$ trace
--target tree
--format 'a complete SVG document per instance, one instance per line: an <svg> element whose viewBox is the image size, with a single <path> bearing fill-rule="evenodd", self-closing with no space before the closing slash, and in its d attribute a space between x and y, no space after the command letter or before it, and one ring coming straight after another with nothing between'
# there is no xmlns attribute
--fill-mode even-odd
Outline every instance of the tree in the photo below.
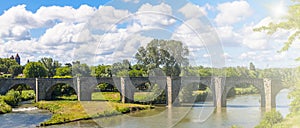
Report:
<svg viewBox="0 0 300 128"><path fill-rule="evenodd" d="M121 64L121 62L114 63L112 66L111 72L113 76L120 76L118 77L124 76L128 76L129 74L130 69L131 71L131 65L129 61L127 60L123 60Z"/></svg>
<svg viewBox="0 0 300 128"><path fill-rule="evenodd" d="M30 62L26 64L24 70L23 69L23 74L24 74L26 78L33 78L42 77L46 77L48 73L47 74L47 70L42 63L38 62Z"/></svg>
<svg viewBox="0 0 300 128"><path fill-rule="evenodd" d="M111 66L109 65L100 65L92 67L91 66L92 73L90 74L94 77L110 77L112 76L111 71Z"/></svg>
<svg viewBox="0 0 300 128"><path fill-rule="evenodd" d="M72 76L72 67L66 66L62 66L64 67L60 67L56 69L56 74L54 75L59 76Z"/></svg>
<svg viewBox="0 0 300 128"><path fill-rule="evenodd" d="M83 76L87 77L90 76L91 71L88 65L84 63L85 64L81 64L80 61L75 61L77 62L73 62L72 68L72 72L73 76Z"/></svg>
<svg viewBox="0 0 300 128"><path fill-rule="evenodd" d="M8 73L9 68L13 65L19 65L15 60L7 58L0 58L0 72L7 73Z"/></svg>
<svg viewBox="0 0 300 128"><path fill-rule="evenodd" d="M182 66L186 66L188 65L188 61L187 57L189 52L187 48L188 47L183 46L182 42L178 41L170 40L167 41L154 39L148 44L147 44L146 48L142 47L139 48L138 51L135 56L138 62L137 63L145 66L145 67L148 71L148 73L151 69L158 68L162 69L166 74L168 76L179 76L181 72L181 68Z"/></svg>
<svg viewBox="0 0 300 128"><path fill-rule="evenodd" d="M10 73L14 76L17 76L23 72L23 66L19 65L12 65L11 67L10 65L9 72Z"/></svg>
<svg viewBox="0 0 300 128"><path fill-rule="evenodd" d="M61 65L58 61L54 60L51 58L43 58L38 62L42 63L47 70L48 74L46 75L49 77L53 77L56 73L56 68L60 67Z"/></svg>
<svg viewBox="0 0 300 128"><path fill-rule="evenodd" d="M281 29L289 31L293 32L292 33L288 38L286 42L284 42L284 46L282 48L279 52L287 51L290 47L293 42L298 38L299 40L300 36L300 14L299 9L300 11L300 5L299 0L291 0L296 3L292 4L294 5L289 6L288 14L283 18L287 19L282 21L283 22L275 23L269 23L269 25L267 26L263 26L259 28L255 28L254 31L267 31L268 34L273 34L279 30Z"/></svg>

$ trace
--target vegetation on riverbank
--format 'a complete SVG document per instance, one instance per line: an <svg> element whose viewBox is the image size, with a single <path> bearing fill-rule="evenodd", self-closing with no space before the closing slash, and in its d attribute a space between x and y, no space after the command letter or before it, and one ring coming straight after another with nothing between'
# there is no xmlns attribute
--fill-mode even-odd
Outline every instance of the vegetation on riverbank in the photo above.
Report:
<svg viewBox="0 0 300 128"><path fill-rule="evenodd" d="M3 114L8 113L12 111L12 107L9 105L4 101L5 97L6 96L0 96L0 114Z"/></svg>
<svg viewBox="0 0 300 128"><path fill-rule="evenodd" d="M46 109L52 112L54 114L53 115L50 119L46 121L41 123L40 126L45 126L59 124L75 121L102 117L106 116L110 116L122 114L127 113L134 111L149 109L153 108L153 107L149 105L127 104L118 103L112 102L108 102L88 101L84 102L74 101L41 101L37 103L36 102L36 106L41 109Z"/></svg>
<svg viewBox="0 0 300 128"><path fill-rule="evenodd" d="M17 106L20 101L24 101L32 99L34 99L35 95L33 90L26 90L20 91L10 90L10 91L5 94L7 95L1 96L0 94L0 114L3 114L8 113L12 111L12 107L13 107Z"/></svg>

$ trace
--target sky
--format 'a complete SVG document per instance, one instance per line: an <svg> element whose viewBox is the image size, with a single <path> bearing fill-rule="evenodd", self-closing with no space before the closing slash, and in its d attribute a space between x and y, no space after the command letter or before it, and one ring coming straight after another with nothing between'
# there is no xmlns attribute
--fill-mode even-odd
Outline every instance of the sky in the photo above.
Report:
<svg viewBox="0 0 300 128"><path fill-rule="evenodd" d="M267 35L266 32L254 32L252 29L267 25L271 22L277 23L284 20L282 17L287 14L287 7L292 3L288 0L194 0L187 1L183 0L97 0L63 0L65 1L57 0L14 0L0 4L0 58L9 57L18 53L21 58L21 64L24 65L29 61L37 61L43 57L50 57L63 63L68 63L78 60L89 65L110 64L127 59L135 64L134 56L140 46L145 47L152 39L175 40L180 41L189 49L190 53L188 57L191 65L201 65L211 67L249 66L250 61L258 68L273 68L294 67L299 66L300 63L294 60L300 56L299 50L300 46L297 40L288 51L279 53L278 52L291 32L281 30L271 35Z"/></svg>

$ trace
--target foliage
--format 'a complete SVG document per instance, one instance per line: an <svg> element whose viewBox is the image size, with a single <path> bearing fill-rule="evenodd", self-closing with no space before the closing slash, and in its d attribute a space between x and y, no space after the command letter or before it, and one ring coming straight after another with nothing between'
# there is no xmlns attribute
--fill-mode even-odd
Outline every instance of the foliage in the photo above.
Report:
<svg viewBox="0 0 300 128"><path fill-rule="evenodd" d="M294 5L290 5L289 7L288 14L284 17L282 18L286 19L278 23L269 23L269 25L254 29L256 31L267 31L268 34L273 34L278 31L281 30L286 30L292 32L292 33L288 38L281 50L279 52L287 51L295 40L300 37L300 17L299 19L300 14L299 9L300 11L300 4L298 0L294 0Z"/></svg>
<svg viewBox="0 0 300 128"><path fill-rule="evenodd" d="M283 118L279 111L271 110L270 112L266 112L264 116L259 125L258 125L254 128L272 128L275 124L280 123L283 119Z"/></svg>
<svg viewBox="0 0 300 128"><path fill-rule="evenodd" d="M112 69L111 70L112 76L124 77L129 75L128 72L131 68L131 65L129 61L127 60L123 60L121 64L121 62L114 63L112 66Z"/></svg>
<svg viewBox="0 0 300 128"><path fill-rule="evenodd" d="M135 56L138 62L137 63L145 66L145 68L149 71L156 68L160 68L165 72L167 76L179 76L181 72L181 67L186 66L188 65L188 61L187 57L189 53L187 47L183 46L182 42L171 40L166 41L164 40L160 40L154 39L148 44L147 44L146 48L142 47L139 48L138 51Z"/></svg>
<svg viewBox="0 0 300 128"><path fill-rule="evenodd" d="M5 97L6 96L1 96L0 94L0 114L3 114L11 112L12 110L11 106L9 105L4 101Z"/></svg>
<svg viewBox="0 0 300 128"><path fill-rule="evenodd" d="M55 76L72 76L72 67L66 66L62 66L64 67L60 67L56 68L56 71Z"/></svg>
<svg viewBox="0 0 300 128"><path fill-rule="evenodd" d="M11 72L12 76L19 76L17 75L22 74L23 70L23 66L19 65L14 65L10 66L8 70L10 74Z"/></svg>
<svg viewBox="0 0 300 128"><path fill-rule="evenodd" d="M183 87L179 93L179 102L190 102L188 103L193 102L195 102L196 99L194 98L196 98L194 94L193 96L193 91L194 91L198 90L199 86L198 84L189 84L191 85L187 85Z"/></svg>
<svg viewBox="0 0 300 128"><path fill-rule="evenodd" d="M91 67L92 72L91 73L92 76L95 77L110 77L112 76L111 71L111 66L109 65L97 65L99 66L95 66Z"/></svg>
<svg viewBox="0 0 300 128"><path fill-rule="evenodd" d="M34 90L23 90L21 94L21 100L24 101L35 99L35 94Z"/></svg>
<svg viewBox="0 0 300 128"><path fill-rule="evenodd" d="M252 85L249 86L251 87L241 88L235 88L234 91L235 89L235 94L238 95L253 94L258 94L259 92L259 90Z"/></svg>
<svg viewBox="0 0 300 128"><path fill-rule="evenodd" d="M5 96L4 101L11 106L17 106L18 104L21 100L21 95L19 91L16 91L12 89L13 90L8 91Z"/></svg>
<svg viewBox="0 0 300 128"><path fill-rule="evenodd" d="M67 96L76 95L76 92L75 91L70 85L66 84L59 84L55 85L55 86L51 96L53 100L54 99L62 99L65 98L61 96ZM77 96L76 97L77 99Z"/></svg>
<svg viewBox="0 0 300 128"><path fill-rule="evenodd" d="M69 75L65 76L53 76L53 78L72 78L72 76L67 76Z"/></svg>
<svg viewBox="0 0 300 128"><path fill-rule="evenodd" d="M42 63L38 62L30 62L28 63L27 63L23 71L23 75L24 74L26 78L33 78L42 77L46 77L47 75L47 71L45 67L44 67Z"/></svg>
<svg viewBox="0 0 300 128"><path fill-rule="evenodd" d="M19 65L15 60L8 58L0 58L0 72L6 73L10 73L8 72L10 67L14 65Z"/></svg>
<svg viewBox="0 0 300 128"><path fill-rule="evenodd" d="M72 68L72 72L73 76L78 76L89 77L91 73L91 71L88 65L84 63L85 64L82 64L78 61L74 62L73 63Z"/></svg>
<svg viewBox="0 0 300 128"><path fill-rule="evenodd" d="M49 78L54 76L56 73L56 68L60 67L61 65L58 61L54 60L51 58L45 58L47 57L43 58L40 60L38 61L43 64L43 65L47 70L47 75Z"/></svg>

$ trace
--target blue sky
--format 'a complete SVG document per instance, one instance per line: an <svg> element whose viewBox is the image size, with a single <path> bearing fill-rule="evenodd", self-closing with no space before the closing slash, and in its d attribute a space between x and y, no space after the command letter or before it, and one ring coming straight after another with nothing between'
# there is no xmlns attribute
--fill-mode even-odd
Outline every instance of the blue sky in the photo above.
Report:
<svg viewBox="0 0 300 128"><path fill-rule="evenodd" d="M272 35L268 35L263 32L253 32L253 28L265 25L271 22L277 22L282 21L281 16L285 16L288 5L292 3L287 0L216 0L193 0L189 1L181 0L142 0L116 0L112 1L104 0L92 0L88 1L84 0L69 0L59 1L57 0L41 1L17 0L15 1L8 1L0 5L0 57L7 57L18 53L21 57L21 63L26 64L27 60L36 61L43 57L51 57L63 63L79 60L92 65L103 64L110 64L124 59L128 59L134 62L134 55L139 47L144 46L154 38L171 40L170 39L182 41L191 51L189 56L192 65L202 65L211 67L248 66L251 61L259 68L280 67L294 67L300 64L293 60L300 55L297 51L299 47L296 42L289 51L282 53L278 53L284 42L290 33L286 31L280 31Z"/></svg>

